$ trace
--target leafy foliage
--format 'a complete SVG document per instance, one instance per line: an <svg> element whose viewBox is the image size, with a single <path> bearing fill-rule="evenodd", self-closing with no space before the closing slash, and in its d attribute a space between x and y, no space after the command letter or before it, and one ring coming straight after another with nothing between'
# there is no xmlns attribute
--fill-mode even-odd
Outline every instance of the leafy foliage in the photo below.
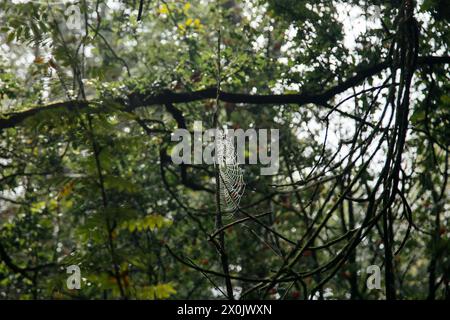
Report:
<svg viewBox="0 0 450 320"><path fill-rule="evenodd" d="M450 41L449 16L445 1L379 1L229 0L219 1L183 0L145 1L142 17L138 17L138 1L95 0L74 2L81 12L79 29L70 29L66 4L49 5L45 2L0 0L0 283L0 299L193 299L230 298L255 299L442 299L450 297L449 162L450 95L448 46ZM176 165L170 160L171 132L182 127L192 131L194 120L212 128L215 114L220 123L234 129L263 128L280 129L280 171L274 176L260 176L261 164L241 166L246 188L234 215L217 216L215 168L204 164ZM383 290L368 290L366 267L375 264L382 268ZM79 265L82 278L82 290L68 290L66 266ZM221 94L216 93L219 79Z"/></svg>

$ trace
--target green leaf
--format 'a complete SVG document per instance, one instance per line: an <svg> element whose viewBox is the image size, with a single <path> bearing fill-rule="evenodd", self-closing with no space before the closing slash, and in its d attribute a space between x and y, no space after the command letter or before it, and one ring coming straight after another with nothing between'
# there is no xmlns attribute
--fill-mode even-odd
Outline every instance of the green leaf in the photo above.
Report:
<svg viewBox="0 0 450 320"><path fill-rule="evenodd" d="M416 123L421 121L425 119L426 114L424 110L416 110L413 114L410 119L411 122Z"/></svg>
<svg viewBox="0 0 450 320"><path fill-rule="evenodd" d="M160 215L149 215L143 218L127 221L121 224L121 229L127 229L131 232L137 231L141 232L142 231L158 229L171 225L172 221Z"/></svg>
<svg viewBox="0 0 450 320"><path fill-rule="evenodd" d="M122 177L111 176L107 176L104 181L105 183L105 187L108 189L114 189L120 192L132 193L136 193L138 191L138 187L133 184L130 180L122 178Z"/></svg>
<svg viewBox="0 0 450 320"><path fill-rule="evenodd" d="M174 288L173 284L171 283L162 283L152 286L147 286L143 287L138 290L137 295L139 299L146 299L150 300L161 299L166 299L177 292Z"/></svg>
<svg viewBox="0 0 450 320"><path fill-rule="evenodd" d="M6 41L7 44L11 43L14 39L15 35L15 32L14 31L10 32L7 36Z"/></svg>

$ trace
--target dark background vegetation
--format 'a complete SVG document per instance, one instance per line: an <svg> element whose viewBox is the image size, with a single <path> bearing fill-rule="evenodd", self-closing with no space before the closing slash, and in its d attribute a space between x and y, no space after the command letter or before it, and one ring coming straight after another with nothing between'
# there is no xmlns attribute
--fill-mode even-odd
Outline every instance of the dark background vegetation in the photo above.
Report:
<svg viewBox="0 0 450 320"><path fill-rule="evenodd" d="M445 1L310 1L296 0L206 1L194 0L74 1L81 14L81 29L68 29L68 5L2 0L0 6L0 299L214 299L450 299L449 185L448 180L450 103L449 86L449 7ZM217 173L212 165L173 165L170 156L170 135L176 128L191 128L197 119L210 127L224 124L234 128L276 128L280 130L280 170L276 176L260 176L258 165L243 165L246 188L238 210L231 216L218 211L216 192ZM66 266L79 265L82 278L81 290L66 289ZM382 288L369 290L366 285L368 265L381 267Z"/></svg>

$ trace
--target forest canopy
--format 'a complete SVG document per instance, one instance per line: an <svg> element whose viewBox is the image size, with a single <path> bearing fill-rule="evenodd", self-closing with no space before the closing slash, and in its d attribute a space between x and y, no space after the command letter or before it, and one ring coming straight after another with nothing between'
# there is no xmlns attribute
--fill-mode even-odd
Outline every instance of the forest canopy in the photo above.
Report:
<svg viewBox="0 0 450 320"><path fill-rule="evenodd" d="M0 0L0 299L450 299L450 219L449 184L450 106L449 5L444 0L347 1L263 0ZM223 139L213 141L215 161L207 164L194 154L207 146L207 130L243 132L241 162L237 163L234 142ZM174 161L180 131L193 143L194 162ZM264 174L270 162L277 169ZM252 137L260 143L252 147Z"/></svg>

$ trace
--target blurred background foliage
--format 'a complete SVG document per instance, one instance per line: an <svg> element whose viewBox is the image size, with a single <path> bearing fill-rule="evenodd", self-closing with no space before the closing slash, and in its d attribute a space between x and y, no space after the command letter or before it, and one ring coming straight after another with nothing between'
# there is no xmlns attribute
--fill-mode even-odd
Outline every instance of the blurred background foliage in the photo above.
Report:
<svg viewBox="0 0 450 320"><path fill-rule="evenodd" d="M347 1L259 0L239 1L169 0L143 1L142 13L139 17L140 0L67 1L1 1L0 6L0 118L69 100L90 100L88 107L51 108L33 115L14 127L0 129L0 299L200 299L223 298L223 278L201 270L222 272L218 253L207 237L214 232L215 209L213 167L205 165L188 166L183 171L170 162L170 135L180 124L162 104L128 110L133 96L146 97L169 92L191 92L216 86L217 30L221 29L221 87L226 92L258 94L318 93L340 84L363 69L383 62L388 56L401 1ZM407 231L406 208L399 200L391 207L397 219L393 244L399 249L406 232L411 234L394 261L396 294L404 299L449 298L450 259L448 183L448 164L450 108L448 63L417 69L412 86L410 125L403 161L405 178L402 191L411 206L416 227ZM274 176L259 176L259 166L243 166L247 188L240 204L254 214L272 212L260 220L295 243L301 240L311 222L330 208L345 188L345 178L336 186L327 181L312 188L287 189L273 186L294 183L307 184L309 172L324 169L329 176L339 173L344 167L344 159L333 155L344 152L341 142L350 138L357 122L340 114L325 117L330 110L319 105L222 104L220 122L234 128L280 128L280 172ZM384 299L384 290L368 290L366 267L375 264L384 267L383 238L378 224L370 230L348 258L324 284L329 269L304 277L302 282L279 283L268 291L253 290L254 282L233 279L235 298L306 299ZM267 229L250 220L226 229L225 236L231 274L244 279L264 279L275 274L292 245L273 236ZM360 226L368 209L365 201L343 201L313 244L320 249L306 249L295 266L295 272L306 273L333 260L345 246L345 241L319 248ZM419 56L448 56L450 14L445 1L425 0L416 3L415 14L420 26ZM343 111L360 116L371 108L367 120L376 124L388 95L384 91L376 102L371 90L341 105ZM176 104L189 130L196 119L212 125L213 99ZM349 197L366 198L380 173L383 157L366 168L357 161L348 176L354 176L362 167L364 177ZM328 101L333 105L362 89L381 84L387 73L381 72ZM66 266L79 264L82 278L81 290L68 290ZM80 9L80 29L70 29L66 23L70 16L66 11L71 4ZM238 213L223 222L230 223L243 217ZM320 284L315 296L307 293ZM330 134L323 149L325 130Z"/></svg>

